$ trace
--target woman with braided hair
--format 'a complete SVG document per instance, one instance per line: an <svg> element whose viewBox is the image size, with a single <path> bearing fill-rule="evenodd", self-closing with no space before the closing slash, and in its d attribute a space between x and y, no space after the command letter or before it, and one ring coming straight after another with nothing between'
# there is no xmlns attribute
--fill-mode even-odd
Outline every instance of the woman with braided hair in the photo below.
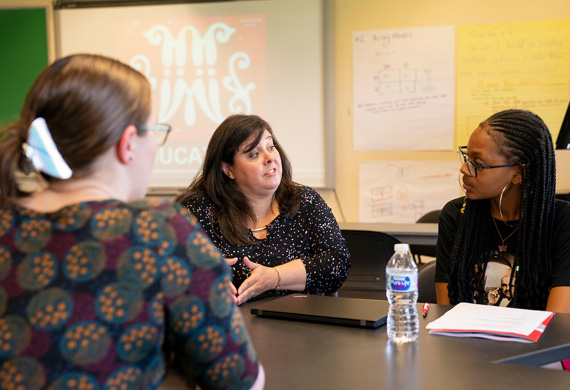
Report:
<svg viewBox="0 0 570 390"><path fill-rule="evenodd" d="M475 129L470 138L467 146L459 148L462 165L460 170L466 195L447 203L440 214L437 248L436 285L438 303L444 304L468 302L561 312L570 312L570 202L555 199L555 158L550 132L540 117L526 110L505 110L492 115Z"/></svg>

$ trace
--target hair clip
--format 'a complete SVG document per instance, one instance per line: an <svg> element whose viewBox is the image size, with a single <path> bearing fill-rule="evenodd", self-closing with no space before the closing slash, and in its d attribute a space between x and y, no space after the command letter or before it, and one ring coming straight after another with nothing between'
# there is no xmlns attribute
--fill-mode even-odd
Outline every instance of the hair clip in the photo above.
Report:
<svg viewBox="0 0 570 390"><path fill-rule="evenodd" d="M31 125L29 130L27 142L23 144L23 148L26 155L36 170L43 172L51 176L62 179L68 179L72 176L72 171L62 157L55 144L44 118L39 117L34 120Z"/></svg>

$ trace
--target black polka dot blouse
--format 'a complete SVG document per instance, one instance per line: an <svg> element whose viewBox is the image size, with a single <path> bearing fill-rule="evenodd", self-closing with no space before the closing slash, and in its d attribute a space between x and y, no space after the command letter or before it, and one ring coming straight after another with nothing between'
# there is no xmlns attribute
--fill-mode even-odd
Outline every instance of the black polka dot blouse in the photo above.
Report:
<svg viewBox="0 0 570 390"><path fill-rule="evenodd" d="M195 197L186 203L189 212L196 217L213 242L226 258L238 258L238 262L232 266L234 285L238 288L249 275L249 269L243 264L243 257L247 256L251 261L270 267L277 266L300 258L306 269L307 276L305 293L309 294L322 295L336 292L346 279L350 269L350 255L336 220L327 204L314 189L299 185L300 207L296 215L289 217L280 213L268 226L267 236L263 239L258 239L249 232L253 245L233 245L226 241L222 236L212 203L207 197ZM279 290L269 292L263 295L280 295L293 292Z"/></svg>

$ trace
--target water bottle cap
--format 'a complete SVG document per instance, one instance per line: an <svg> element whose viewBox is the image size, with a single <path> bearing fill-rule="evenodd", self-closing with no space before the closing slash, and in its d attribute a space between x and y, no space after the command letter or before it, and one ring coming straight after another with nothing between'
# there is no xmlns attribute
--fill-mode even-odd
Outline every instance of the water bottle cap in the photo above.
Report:
<svg viewBox="0 0 570 390"><path fill-rule="evenodd" d="M405 243L397 243L399 244L395 244L394 247L395 252L398 252L405 253L409 252L409 244Z"/></svg>

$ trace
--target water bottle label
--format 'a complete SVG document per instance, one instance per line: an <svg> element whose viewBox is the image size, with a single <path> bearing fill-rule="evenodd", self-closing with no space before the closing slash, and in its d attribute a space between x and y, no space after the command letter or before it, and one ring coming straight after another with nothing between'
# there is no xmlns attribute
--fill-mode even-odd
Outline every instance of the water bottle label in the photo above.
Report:
<svg viewBox="0 0 570 390"><path fill-rule="evenodd" d="M387 288L393 291L406 292L410 292L417 291L418 287L417 275L387 275Z"/></svg>

